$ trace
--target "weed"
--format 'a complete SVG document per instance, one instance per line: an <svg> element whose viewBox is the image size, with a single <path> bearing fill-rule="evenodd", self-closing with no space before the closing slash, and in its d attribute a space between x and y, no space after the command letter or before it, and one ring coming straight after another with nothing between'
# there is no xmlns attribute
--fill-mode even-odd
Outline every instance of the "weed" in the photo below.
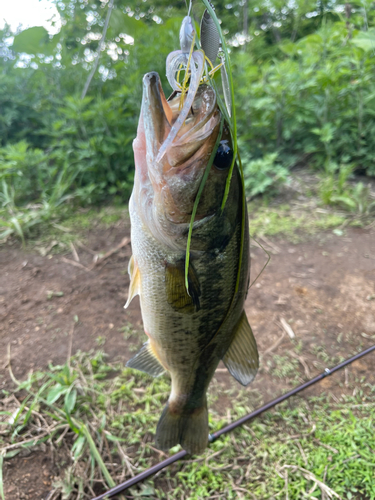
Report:
<svg viewBox="0 0 375 500"><path fill-rule="evenodd" d="M361 181L354 184L348 182L349 178L353 171L353 165L342 165L330 164L325 175L321 177L318 189L319 196L324 204L329 205L336 205L348 211L361 216L370 215L375 209L375 203L369 186L365 186Z"/></svg>
<svg viewBox="0 0 375 500"><path fill-rule="evenodd" d="M118 330L122 332L123 332L123 336L125 340L127 340L134 336L137 336L138 334L137 330L135 330L131 324L132 323L127 323L129 324L125 325Z"/></svg>
<svg viewBox="0 0 375 500"><path fill-rule="evenodd" d="M46 292L47 296L47 300L51 300L54 297L60 297L64 296L64 293L61 291L57 291L47 290Z"/></svg>
<svg viewBox="0 0 375 500"><path fill-rule="evenodd" d="M292 500L303 498L314 489L315 498L322 498L327 488L344 498L375 498L375 484L373 452L375 445L373 422L375 415L375 395L356 386L356 396L344 396L337 402L324 396L310 398L308 408L303 399L291 400L210 445L204 455L174 464L160 475L129 491L132 496L154 497L171 500L183 497L195 500L220 495L225 488L225 498L237 499L241 493L245 499L260 498L267 500L277 497L281 492ZM103 353L79 353L62 366L50 366L49 371L32 373L23 383L16 382L15 390L4 394L6 405L0 415L2 429L0 444L4 461L14 460L25 446L37 449L47 440L58 451L63 443L69 447L72 458L65 464L65 473L55 480L54 487L58 499L73 500L82 499L142 471L157 461L152 445L156 424L169 393L169 382L166 377L153 379L142 373L107 363ZM232 420L244 416L260 403L260 395L253 391L232 389L225 390L214 380L209 390L210 430L216 430L226 423L226 416L215 408L215 402L227 396ZM282 376L290 376L296 368L292 359L279 357L276 368Z"/></svg>
<svg viewBox="0 0 375 500"><path fill-rule="evenodd" d="M307 207L296 210L289 205L282 205L269 207L252 202L249 204L250 226L250 234L255 237L264 235L271 236L281 235L293 242L297 242L309 235L314 235L320 230L324 230L341 226L346 220L344 215L327 212L319 212L313 209Z"/></svg>
<svg viewBox="0 0 375 500"><path fill-rule="evenodd" d="M290 378L298 372L298 362L296 359L286 356L274 355L271 364L271 371L274 376L280 378Z"/></svg>
<svg viewBox="0 0 375 500"><path fill-rule="evenodd" d="M251 158L245 150L242 156L242 160L244 172L246 194L251 198L256 196L265 194L269 196L274 195L281 186L287 181L289 173L287 169L281 166L277 161L277 153L265 155L263 158L255 159Z"/></svg>

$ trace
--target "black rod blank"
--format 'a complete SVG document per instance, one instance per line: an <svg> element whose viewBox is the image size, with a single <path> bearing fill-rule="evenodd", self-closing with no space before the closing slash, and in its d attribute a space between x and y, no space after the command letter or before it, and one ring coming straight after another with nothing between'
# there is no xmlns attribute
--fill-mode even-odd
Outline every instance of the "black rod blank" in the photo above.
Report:
<svg viewBox="0 0 375 500"><path fill-rule="evenodd" d="M375 344L330 369L326 368L324 372L318 375L314 378L271 401L247 415L224 427L218 431L209 435L209 442L213 442L222 435L231 431L257 416L289 398L290 397L311 386L323 379L375 350ZM109 490L105 493L94 498L91 500L100 500L109 499L129 488L146 479L164 468L181 459L187 455L186 450L183 450L162 461L130 479Z"/></svg>

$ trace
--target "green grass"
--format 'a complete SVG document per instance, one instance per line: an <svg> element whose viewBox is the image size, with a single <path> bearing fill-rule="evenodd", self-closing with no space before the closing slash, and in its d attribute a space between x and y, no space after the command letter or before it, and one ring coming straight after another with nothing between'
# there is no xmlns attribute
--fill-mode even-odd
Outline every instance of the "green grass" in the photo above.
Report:
<svg viewBox="0 0 375 500"><path fill-rule="evenodd" d="M113 206L106 207L74 210L65 206L57 211L52 219L41 221L35 225L25 228L20 220L20 233L14 231L14 235L22 236L29 247L40 246L48 247L51 242L56 240L59 244L52 248L52 254L66 250L64 246L83 238L82 232L97 229L106 229L118 224L129 225L128 206L113 207ZM345 225L348 221L345 215L334 213L321 213L312 211L307 207L296 211L286 204L275 206L267 206L260 201L249 203L250 231L252 236L282 236L293 242L298 242L321 231L337 228ZM361 225L359 220L354 219L349 223Z"/></svg>
<svg viewBox="0 0 375 500"><path fill-rule="evenodd" d="M55 207L49 204L42 204L24 208L16 208L11 203L0 210L0 242L12 236L27 242L33 246L36 241L47 246L50 242L55 240L63 244L68 244L82 237L82 233L96 228L103 229L120 224L129 224L128 206L113 206L82 208L68 204L62 204ZM314 190L310 195L309 201L302 203L296 203L294 199L287 203L277 204L277 197L272 199L270 205L268 198L257 198L248 204L250 223L250 232L253 237L262 236L282 236L293 242L301 241L322 231L331 230L348 225L361 226L372 221L371 217L360 211L344 211L343 207L323 204L319 197L319 193ZM63 247L55 246L53 252L59 252ZM357 203L365 203L360 196Z"/></svg>
<svg viewBox="0 0 375 500"><path fill-rule="evenodd" d="M373 431L375 416L375 391L373 387L366 393L360 389L355 397L343 396L336 401L323 394L317 398L294 398L211 444L202 457L190 457L170 467L157 477L131 490L130 495L147 498L200 500L222 494L225 499L274 499L331 498L375 500L375 435ZM136 474L163 458L153 447L153 438L161 411L168 397L170 386L167 376L153 379L142 373L107 363L104 353L79 353L63 366L50 366L48 371L35 373L20 384L15 379L13 392L19 402L0 413L1 430L0 447L5 461L16 460L21 448L33 448L50 439L57 458L68 445L72 459L66 465L64 474L54 482L57 498L67 500L83 499L97 490L97 481L104 477L104 484L108 487L130 476L129 470ZM261 404L258 391L233 388L224 391L215 380L209 390L210 428L213 432L226 424L228 409L233 420L243 416ZM218 407L224 396L228 402L226 408ZM284 377L292 375L288 372L279 374ZM3 396L9 398L10 393L4 391ZM178 452L178 446L169 453Z"/></svg>
<svg viewBox="0 0 375 500"><path fill-rule="evenodd" d="M315 234L319 231L328 230L342 226L347 220L345 215L327 212L316 212L307 206L298 210L293 210L290 205L286 204L275 206L266 206L253 202L248 205L250 224L250 232L253 237L265 235L268 236L282 236L294 242L300 241L307 236Z"/></svg>
<svg viewBox="0 0 375 500"><path fill-rule="evenodd" d="M74 208L70 206L64 206L60 207L51 215L46 218L41 218L40 209L20 211L12 217L4 210L0 210L0 244L5 241L10 237L16 237L22 241L24 245L31 249L38 246L42 251L48 248L51 243L54 242L54 246L48 250L48 253L55 253L64 252L69 245L79 240L84 240L84 233L91 230L97 230L106 229L120 224L124 226L129 224L128 206L109 206L93 208ZM7 228L6 233L1 231L2 227Z"/></svg>
<svg viewBox="0 0 375 500"><path fill-rule="evenodd" d="M128 218L128 208L125 206L109 206L98 208L82 209L77 212L70 212L68 217L64 220L64 224L73 231L88 229L98 226L107 228L114 225L125 218Z"/></svg>

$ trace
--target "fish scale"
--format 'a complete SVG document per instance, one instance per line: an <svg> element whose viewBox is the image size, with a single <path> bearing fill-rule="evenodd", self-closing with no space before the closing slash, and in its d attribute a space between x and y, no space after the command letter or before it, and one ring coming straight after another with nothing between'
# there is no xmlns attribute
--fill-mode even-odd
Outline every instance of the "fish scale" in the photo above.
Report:
<svg viewBox="0 0 375 500"><path fill-rule="evenodd" d="M193 348L193 340L186 338L186 331L198 331L198 336L194 340L196 345L195 349L199 352L209 341L224 319L223 315L229 307L234 291L237 267L235 261L226 256L233 254L237 242L233 238L228 246L214 258L210 255L203 255L201 259L193 259L194 265L201 278L203 292L202 310L190 316L175 312L172 307L168 304L165 286L165 261L179 261L184 254L180 252L172 253L158 243L153 236L144 231L137 222L137 208L130 204L130 209L133 218L132 231L132 243L133 253L140 256L137 261L141 276L141 292L140 296L144 325L146 331L166 353L170 350L174 351L177 343L180 347L179 351L184 351L185 347ZM174 366L183 366L186 371L190 371L191 365L185 365L179 357L165 355L167 367L172 370ZM221 275L223 279L216 279Z"/></svg>

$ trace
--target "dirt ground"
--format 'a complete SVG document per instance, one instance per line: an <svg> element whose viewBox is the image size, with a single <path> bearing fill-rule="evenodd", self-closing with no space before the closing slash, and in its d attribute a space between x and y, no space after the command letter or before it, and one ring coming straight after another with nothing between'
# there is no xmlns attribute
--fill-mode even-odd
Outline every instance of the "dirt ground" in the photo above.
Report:
<svg viewBox="0 0 375 500"><path fill-rule="evenodd" d="M261 360L261 371L248 391L258 390L263 401L267 401L338 362L373 344L375 340L375 227L369 229L349 228L340 236L328 231L297 245L279 238L259 240L272 254L271 262L249 293L246 304L246 311L258 343ZM64 363L68 355L80 350L103 349L113 361L126 362L144 340L138 299L133 300L129 308L124 310L128 289L127 265L132 250L128 244L89 271L95 253L104 253L117 246L129 232L129 224L127 220L108 229L95 229L84 234L85 248L75 246L80 262L74 265L74 253L41 255L42 250L24 251L17 242L0 247L0 389L11 385L8 373L8 350L10 345L11 364L15 377L22 381L30 370L45 369L49 363ZM47 450L7 461L4 468L5 500L28 499L47 499L53 477L59 473ZM335 398L348 390L348 380L365 376L368 383L375 384L375 355L371 354L317 385L310 391L332 393ZM264 252L254 243L251 248L252 258L252 278L256 278L266 259ZM222 365L215 375L224 386L229 384L229 375ZM295 367L295 380L285 375L288 363ZM223 415L236 401L221 401ZM296 335L293 341L285 331L286 321ZM139 330L139 335L126 339L129 328Z"/></svg>

